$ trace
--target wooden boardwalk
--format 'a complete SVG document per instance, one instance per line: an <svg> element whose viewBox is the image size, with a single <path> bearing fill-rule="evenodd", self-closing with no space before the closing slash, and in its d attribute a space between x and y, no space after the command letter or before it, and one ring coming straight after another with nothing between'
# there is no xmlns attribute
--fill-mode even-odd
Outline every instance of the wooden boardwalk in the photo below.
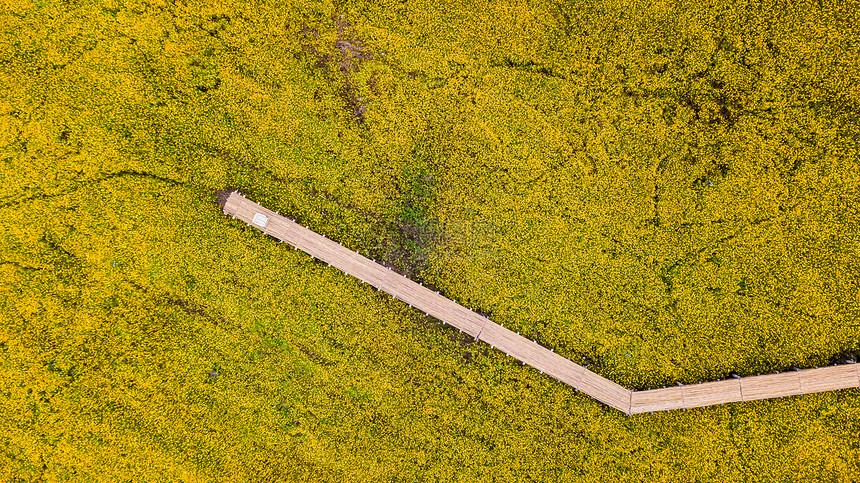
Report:
<svg viewBox="0 0 860 483"><path fill-rule="evenodd" d="M223 204L223 212L259 229L265 233L339 269L448 324L540 371L628 415L647 412L700 407L733 402L738 402L860 387L860 364L849 364L765 375L640 391L629 390L478 314L337 243L247 199L237 192L232 192Z"/></svg>

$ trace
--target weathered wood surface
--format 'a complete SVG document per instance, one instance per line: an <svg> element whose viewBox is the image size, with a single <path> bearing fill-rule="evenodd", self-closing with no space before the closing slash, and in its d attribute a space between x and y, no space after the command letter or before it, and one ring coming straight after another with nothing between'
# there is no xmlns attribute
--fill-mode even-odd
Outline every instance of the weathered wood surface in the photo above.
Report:
<svg viewBox="0 0 860 483"><path fill-rule="evenodd" d="M631 413L639 413L679 409L685 408L684 403L682 387L674 386L666 388L641 391L636 391L632 393L631 408Z"/></svg>
<svg viewBox="0 0 860 483"><path fill-rule="evenodd" d="M741 391L743 401L747 401L777 397L781 397L802 394L800 383L800 379L799 372L792 371L790 372L772 374L750 377L740 379Z"/></svg>
<svg viewBox="0 0 860 483"><path fill-rule="evenodd" d="M738 402L743 400L741 390L741 384L739 379L730 379L726 380L709 382L698 384L681 386L685 408L701 407L732 402Z"/></svg>
<svg viewBox="0 0 860 483"><path fill-rule="evenodd" d="M640 391L631 391L476 313L337 243L247 199L234 191L223 205L224 213L242 221L285 243L289 244L330 265L482 341L514 358L575 388L609 406L628 414L673 410L860 387L860 364L851 364L726 380ZM256 213L269 218L263 227L253 223Z"/></svg>

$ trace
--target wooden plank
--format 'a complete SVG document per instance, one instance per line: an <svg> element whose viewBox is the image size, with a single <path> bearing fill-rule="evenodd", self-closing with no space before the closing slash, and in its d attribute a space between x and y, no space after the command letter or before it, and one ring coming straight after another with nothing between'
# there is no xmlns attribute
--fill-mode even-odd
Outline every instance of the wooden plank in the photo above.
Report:
<svg viewBox="0 0 860 483"><path fill-rule="evenodd" d="M534 368L574 387L578 384L585 369L569 360L510 330L488 320L479 336L479 339Z"/></svg>
<svg viewBox="0 0 860 483"><path fill-rule="evenodd" d="M782 397L801 394L800 377L796 371L789 372L748 377L740 379L743 401Z"/></svg>
<svg viewBox="0 0 860 483"><path fill-rule="evenodd" d="M464 307L391 270L383 289L405 303L456 328L473 337L477 337L481 329L488 320Z"/></svg>
<svg viewBox="0 0 860 483"><path fill-rule="evenodd" d="M238 195L232 194L225 204L225 212L229 212L237 218L262 231L309 254L315 258L327 263L369 284L380 287L389 275L390 270L357 253L343 247L337 243L318 234L280 215ZM269 223L264 227L260 227L251 223L255 213L261 213L269 217Z"/></svg>
<svg viewBox="0 0 860 483"><path fill-rule="evenodd" d="M798 371L798 375L800 380L800 385L803 393L813 393L850 388L855 388L860 386L860 380L858 380L858 364L845 364L847 365L833 366Z"/></svg>
<svg viewBox="0 0 860 483"><path fill-rule="evenodd" d="M631 406L630 413L633 414L649 412L682 409L685 407L684 402L683 391L681 387L675 386L659 389L654 389L642 391L636 391L632 393Z"/></svg>
<svg viewBox="0 0 860 483"><path fill-rule="evenodd" d="M593 372L583 368L583 374L577 387L582 392L602 402L627 414L630 414L631 406L632 392L620 385Z"/></svg>
<svg viewBox="0 0 860 483"><path fill-rule="evenodd" d="M709 382L698 384L681 386L685 408L701 407L732 402L738 402L743 401L741 391L740 380L736 379L730 379L726 380Z"/></svg>
<svg viewBox="0 0 860 483"><path fill-rule="evenodd" d="M425 297L423 302L419 308L428 314L464 332L473 337L477 338L487 319L478 316L467 309L441 295L431 292Z"/></svg>
<svg viewBox="0 0 860 483"><path fill-rule="evenodd" d="M225 212L229 212L242 221L282 241L290 244L314 257L340 270L380 289L416 308L474 337L477 336L487 319L377 263L362 256L276 213L246 199L234 194L225 202ZM252 223L253 216L257 213L261 213L269 217L269 223L264 227L260 227Z"/></svg>
<svg viewBox="0 0 860 483"><path fill-rule="evenodd" d="M225 202L224 212L344 272L365 282L434 317L579 390L610 406L628 414L695 407L824 391L860 386L860 364L830 367L652 390L633 392L580 366L526 338L521 336L371 260L234 192ZM254 223L254 217L259 214L268 218L263 227Z"/></svg>

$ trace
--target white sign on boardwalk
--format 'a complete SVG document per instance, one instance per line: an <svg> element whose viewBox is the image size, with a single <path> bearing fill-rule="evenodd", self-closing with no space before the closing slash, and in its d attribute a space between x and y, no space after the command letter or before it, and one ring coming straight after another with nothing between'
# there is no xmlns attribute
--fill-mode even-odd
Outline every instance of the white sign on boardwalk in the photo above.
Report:
<svg viewBox="0 0 860 483"><path fill-rule="evenodd" d="M263 228L267 225L269 218L266 216L260 213L255 213L252 219L252 223L262 228Z"/></svg>

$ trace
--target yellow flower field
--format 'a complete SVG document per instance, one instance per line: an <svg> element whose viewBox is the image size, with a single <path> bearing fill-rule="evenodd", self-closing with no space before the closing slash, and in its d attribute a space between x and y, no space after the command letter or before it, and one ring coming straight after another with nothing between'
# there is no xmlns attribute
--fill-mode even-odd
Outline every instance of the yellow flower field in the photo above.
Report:
<svg viewBox="0 0 860 483"><path fill-rule="evenodd" d="M856 361L860 345L860 7L856 1L786 2L295 2L6 2L0 10L0 408L0 481L855 481L860 471L860 389L665 413L625 416L335 270L222 214L213 193L227 186L407 275L627 387L643 389Z"/></svg>

